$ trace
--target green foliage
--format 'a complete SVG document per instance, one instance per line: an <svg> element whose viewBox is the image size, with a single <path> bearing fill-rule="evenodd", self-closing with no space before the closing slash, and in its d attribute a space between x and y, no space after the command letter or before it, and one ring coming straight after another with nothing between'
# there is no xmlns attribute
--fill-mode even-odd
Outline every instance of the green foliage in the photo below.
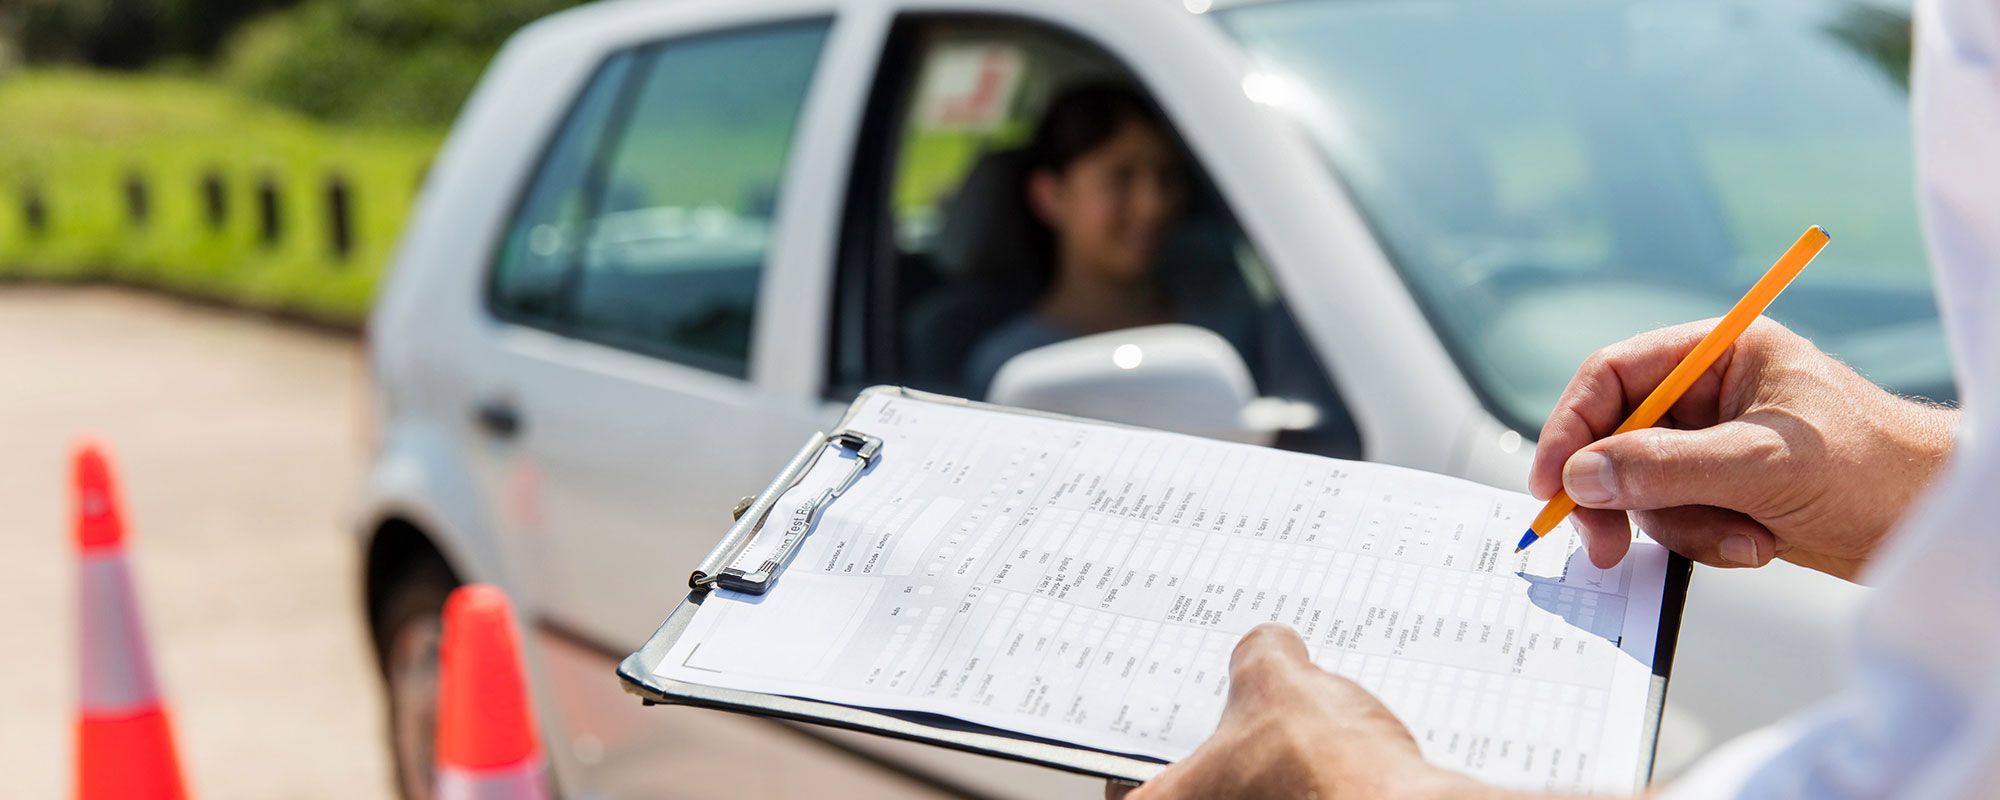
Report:
<svg viewBox="0 0 2000 800"><path fill-rule="evenodd" d="M39 66L86 66L104 68L220 74L242 91L324 120L399 125L441 125L450 121L494 53L509 36L532 21L580 2L573 0L0 0L0 71L13 59Z"/></svg>
<svg viewBox="0 0 2000 800"><path fill-rule="evenodd" d="M201 61L213 55L224 37L244 20L260 12L294 4L298 0L14 0L0 5L0 16L16 15L17 34L29 60L44 64L69 63L128 69L148 66L162 58L185 58Z"/></svg>
<svg viewBox="0 0 2000 800"><path fill-rule="evenodd" d="M424 169L441 139L432 129L331 127L186 79L29 70L0 81L0 177L0 279L111 280L201 296L246 307L352 326L364 318L376 281L395 244ZM333 250L325 182L337 174L350 186L354 251L343 259ZM278 188L281 230L276 243L261 242L256 189L267 178ZM227 209L220 227L211 227L201 181L211 173L223 181ZM148 219L136 223L128 211L123 185L134 174L148 186ZM31 193L42 196L48 223L40 234L30 230L22 199Z"/></svg>
<svg viewBox="0 0 2000 800"><path fill-rule="evenodd" d="M153 0L22 0L14 13L19 15L20 34L26 57L32 61L86 61L104 66L128 68L139 66L159 53L158 21Z"/></svg>
<svg viewBox="0 0 2000 800"><path fill-rule="evenodd" d="M516 30L537 18L575 4L577 0L314 0L243 27L230 42L225 72L245 91L323 119L408 124L444 124L452 119L496 49Z"/></svg>
<svg viewBox="0 0 2000 800"><path fill-rule="evenodd" d="M348 325L360 323L440 135L498 47L519 28L576 0L0 0L0 279L107 280L151 286L257 309ZM327 183L336 175L350 187L354 251L342 257L333 251ZM282 227L275 243L262 241L256 194L266 181L275 186ZM212 176L222 183L226 209L219 226L211 224L204 184ZM146 187L148 214L138 222L128 207L125 184L135 178ZM108 75L47 66L65 63L147 69L147 74ZM35 231L26 208L32 196L47 223Z"/></svg>

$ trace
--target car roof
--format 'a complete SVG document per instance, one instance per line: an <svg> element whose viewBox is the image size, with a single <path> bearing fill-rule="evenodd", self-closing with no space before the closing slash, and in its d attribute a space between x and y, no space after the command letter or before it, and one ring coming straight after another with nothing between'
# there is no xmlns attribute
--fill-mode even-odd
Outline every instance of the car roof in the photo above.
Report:
<svg viewBox="0 0 2000 800"><path fill-rule="evenodd" d="M522 38L533 38L565 30L572 33L623 27L636 23L658 20L666 27L673 25L664 18L685 22L689 27L699 28L714 23L726 24L731 20L752 20L800 15L837 13L846 10L892 5L894 0L673 0L600 0L557 12L532 23L521 31ZM1283 1L1277 0L1089 0L1094 3L1122 2L1132 10L1147 13L1170 11L1191 12L1198 3L1200 12ZM960 10L971 14L985 13L989 10L968 7ZM1025 8L1011 13L1032 14L1032 10Z"/></svg>

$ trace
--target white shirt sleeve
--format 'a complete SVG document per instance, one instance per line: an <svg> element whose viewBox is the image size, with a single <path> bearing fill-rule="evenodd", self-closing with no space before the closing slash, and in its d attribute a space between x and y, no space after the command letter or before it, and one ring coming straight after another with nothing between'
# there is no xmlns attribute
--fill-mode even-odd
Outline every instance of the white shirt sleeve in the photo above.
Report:
<svg viewBox="0 0 2000 800"><path fill-rule="evenodd" d="M1907 522L1874 573L1884 582L1863 611L1852 656L1852 683L1843 693L1812 710L1729 743L1666 789L1665 798L1990 798L2000 786L2000 613L2000 545L1990 513L1992 489L2000 479L2000 439L1962 437L1948 473Z"/></svg>
<svg viewBox="0 0 2000 800"><path fill-rule="evenodd" d="M1944 321L1956 368L1964 413L1951 463L1872 566L1865 582L1879 587L1865 604L1853 634L1849 688L1811 711L1727 744L1667 789L1668 798L2000 798L2000 435L1991 425L2000 397L2000 186L2000 0L1919 0L1912 100L1925 227Z"/></svg>

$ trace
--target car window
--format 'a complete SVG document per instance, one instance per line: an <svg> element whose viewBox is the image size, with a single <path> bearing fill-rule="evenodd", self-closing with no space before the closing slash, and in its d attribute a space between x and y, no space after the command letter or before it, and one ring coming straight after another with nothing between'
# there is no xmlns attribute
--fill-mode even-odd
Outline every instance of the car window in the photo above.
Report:
<svg viewBox="0 0 2000 800"><path fill-rule="evenodd" d="M497 316L739 377L747 375L755 299L770 237L784 163L827 26L816 20L665 42L612 57L591 80L550 146L501 243L490 286L491 305Z"/></svg>
<svg viewBox="0 0 2000 800"><path fill-rule="evenodd" d="M1156 296L1154 322L1183 322L1217 332L1242 355L1261 394L1296 400L1316 410L1317 423L1281 438L1281 444L1330 454L1359 455L1358 435L1314 353L1307 346L1256 249L1142 86L1111 55L1073 35L1020 21L941 16L902 20L892 40L877 95L864 131L851 213L871 218L848 221L843 246L832 392L838 395L869 384L893 383L982 400L995 368L1021 352L1090 332L1131 327L1114 317L1076 321L1047 310L1061 298L1065 219L1033 206L1028 185L1038 170L1048 172L1045 125L1121 130L1131 121L1144 131L1134 140L1143 168L1126 182L1150 187L1138 197L1163 198L1173 211L1154 213L1142 248L1128 252L1136 277L1101 305ZM1121 105L1130 121L1085 110L1107 104ZM1049 123L1050 115L1085 117L1078 123ZM1115 226L1099 226L1100 240L1121 235Z"/></svg>
<svg viewBox="0 0 2000 800"><path fill-rule="evenodd" d="M585 189L593 158L602 141L632 63L632 55L623 52L610 59L596 72L552 141L501 242L490 286L492 308L500 317L550 326L561 324L564 316L564 283L575 258L586 216Z"/></svg>
<svg viewBox="0 0 2000 800"><path fill-rule="evenodd" d="M773 218L786 156L827 26L815 21L666 43L641 53L619 131L607 146L593 198L591 232L580 254L573 309L575 334L736 376L747 375L755 297L773 227Z"/></svg>

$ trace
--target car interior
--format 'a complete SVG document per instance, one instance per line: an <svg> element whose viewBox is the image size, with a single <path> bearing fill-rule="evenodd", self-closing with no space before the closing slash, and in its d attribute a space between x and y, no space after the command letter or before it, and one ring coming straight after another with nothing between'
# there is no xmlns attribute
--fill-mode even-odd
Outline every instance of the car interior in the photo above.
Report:
<svg viewBox="0 0 2000 800"><path fill-rule="evenodd" d="M1032 307L1050 279L1035 246L1041 233L1024 197L1028 166L1026 144L1049 101L1075 85L1113 83L1145 91L1121 65L1091 44L1062 32L1001 18L950 18L907 22L893 38L904 51L889 58L873 114L890 121L883 154L861 154L856 173L873 171L877 181L853 207L878 210L870 222L849 226L849 250L863 252L843 265L842 284L864 284L865 290L843 292L847 324L836 348L863 350L862 358L836 356L836 388L889 382L979 400L983 387L968 385L963 372L970 352L989 332ZM1280 436L1280 446L1351 457L1361 454L1358 434L1336 391L1284 305L1272 277L1194 155L1181 145L1188 183L1184 210L1153 268L1180 305L1203 304L1204 317L1243 321L1220 333L1239 351L1262 395L1309 403L1318 410L1319 424ZM967 96L986 103L976 114L939 115L939 106L963 113Z"/></svg>

